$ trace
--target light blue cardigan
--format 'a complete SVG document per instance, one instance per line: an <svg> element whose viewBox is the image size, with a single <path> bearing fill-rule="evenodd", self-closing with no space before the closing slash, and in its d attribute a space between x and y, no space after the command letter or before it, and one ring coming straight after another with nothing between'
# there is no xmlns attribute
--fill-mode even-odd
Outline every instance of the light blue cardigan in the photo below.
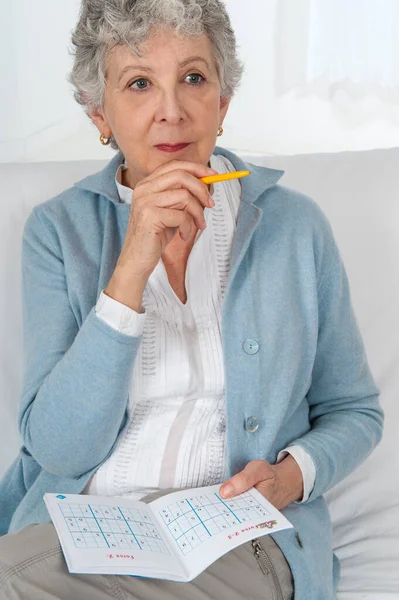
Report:
<svg viewBox="0 0 399 600"><path fill-rule="evenodd" d="M290 505L283 512L295 527L273 535L289 562L295 579L295 600L332 600L339 573L338 561L333 557L330 517L322 494L358 466L381 439L383 416L351 306L347 280L329 224L315 203L301 194L276 184L283 172L246 164L234 154L216 146L214 153L226 156L238 170L252 169L252 176L242 179L242 196L232 254L230 275L223 305L222 330L226 384L226 409L229 477L239 471L252 459L266 459L273 464L279 451L289 444L299 444L311 455L317 469L314 489L307 503ZM0 485L0 534L17 531L28 524L50 520L42 498L45 492L80 493L91 476L112 452L126 424L126 410L130 377L141 338L129 337L112 329L98 318L93 310L101 290L106 286L120 253L127 226L131 206L120 203L114 178L123 157L119 152L101 173L85 178L70 189L35 208L26 223L23 244L23 302L25 369L19 424L24 446ZM246 431L245 420L252 415L258 418L260 426L256 432ZM248 339L257 341L259 351L248 354Z"/></svg>

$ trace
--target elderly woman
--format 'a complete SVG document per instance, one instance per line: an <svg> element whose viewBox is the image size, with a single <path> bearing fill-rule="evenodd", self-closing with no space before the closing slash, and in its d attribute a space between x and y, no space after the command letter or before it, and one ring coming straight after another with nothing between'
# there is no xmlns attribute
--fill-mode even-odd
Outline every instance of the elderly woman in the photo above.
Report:
<svg viewBox="0 0 399 600"><path fill-rule="evenodd" d="M352 310L346 276L328 222L311 200L278 184L283 172L248 165L215 143L242 73L229 17L221 0L84 0L74 36L75 60L71 77L77 97L100 132L101 142L119 150L106 168L34 209L25 226L23 251L23 293L26 360L20 419L23 448L1 484L1 547L2 599L208 599L241 598L328 600L334 598L340 564L332 552L332 527L323 494L357 467L380 440L383 416ZM247 543L224 555L189 584L122 576L69 575L43 500L44 492L90 493L150 500L173 489L220 484L224 499L255 487L287 516L294 528ZM206 186L202 176L250 168L249 178Z"/></svg>

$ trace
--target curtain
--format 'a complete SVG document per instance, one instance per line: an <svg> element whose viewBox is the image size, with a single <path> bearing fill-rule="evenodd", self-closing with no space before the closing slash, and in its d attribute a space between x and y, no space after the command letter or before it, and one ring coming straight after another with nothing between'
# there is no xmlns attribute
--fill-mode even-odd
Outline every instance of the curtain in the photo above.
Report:
<svg viewBox="0 0 399 600"><path fill-rule="evenodd" d="M310 83L320 78L331 84L348 81L358 84L375 85L390 88L399 88L399 0L311 0L309 16L309 36L307 57L306 80Z"/></svg>
<svg viewBox="0 0 399 600"><path fill-rule="evenodd" d="M301 95L305 96L313 93L331 100L337 91L344 91L353 96L372 94L391 104L399 104L399 0L278 0L276 19L276 88L279 94L294 90Z"/></svg>

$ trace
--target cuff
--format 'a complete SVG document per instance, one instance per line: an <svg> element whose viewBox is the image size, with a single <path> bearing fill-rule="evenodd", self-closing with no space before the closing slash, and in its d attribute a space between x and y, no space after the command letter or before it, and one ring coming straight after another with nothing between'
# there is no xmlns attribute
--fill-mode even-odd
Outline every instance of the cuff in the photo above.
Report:
<svg viewBox="0 0 399 600"><path fill-rule="evenodd" d="M316 471L314 463L309 454L299 445L294 445L286 448L279 452L276 463L280 462L289 454L292 456L299 466L302 472L304 492L301 500L296 503L302 503L307 501L313 489L316 476Z"/></svg>
<svg viewBox="0 0 399 600"><path fill-rule="evenodd" d="M146 316L146 312L138 313L120 302L108 296L102 291L95 307L95 312L98 317L107 324L114 329L129 336L138 337L142 335Z"/></svg>

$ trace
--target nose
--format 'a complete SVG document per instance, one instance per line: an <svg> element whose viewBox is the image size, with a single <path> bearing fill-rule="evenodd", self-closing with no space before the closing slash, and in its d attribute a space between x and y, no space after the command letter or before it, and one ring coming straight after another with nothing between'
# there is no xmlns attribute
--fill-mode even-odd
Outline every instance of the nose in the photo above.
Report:
<svg viewBox="0 0 399 600"><path fill-rule="evenodd" d="M156 113L156 120L160 122L162 121L166 121L171 124L177 124L184 119L185 112L182 98L180 97L176 88L172 88L164 91L160 94L159 103Z"/></svg>

